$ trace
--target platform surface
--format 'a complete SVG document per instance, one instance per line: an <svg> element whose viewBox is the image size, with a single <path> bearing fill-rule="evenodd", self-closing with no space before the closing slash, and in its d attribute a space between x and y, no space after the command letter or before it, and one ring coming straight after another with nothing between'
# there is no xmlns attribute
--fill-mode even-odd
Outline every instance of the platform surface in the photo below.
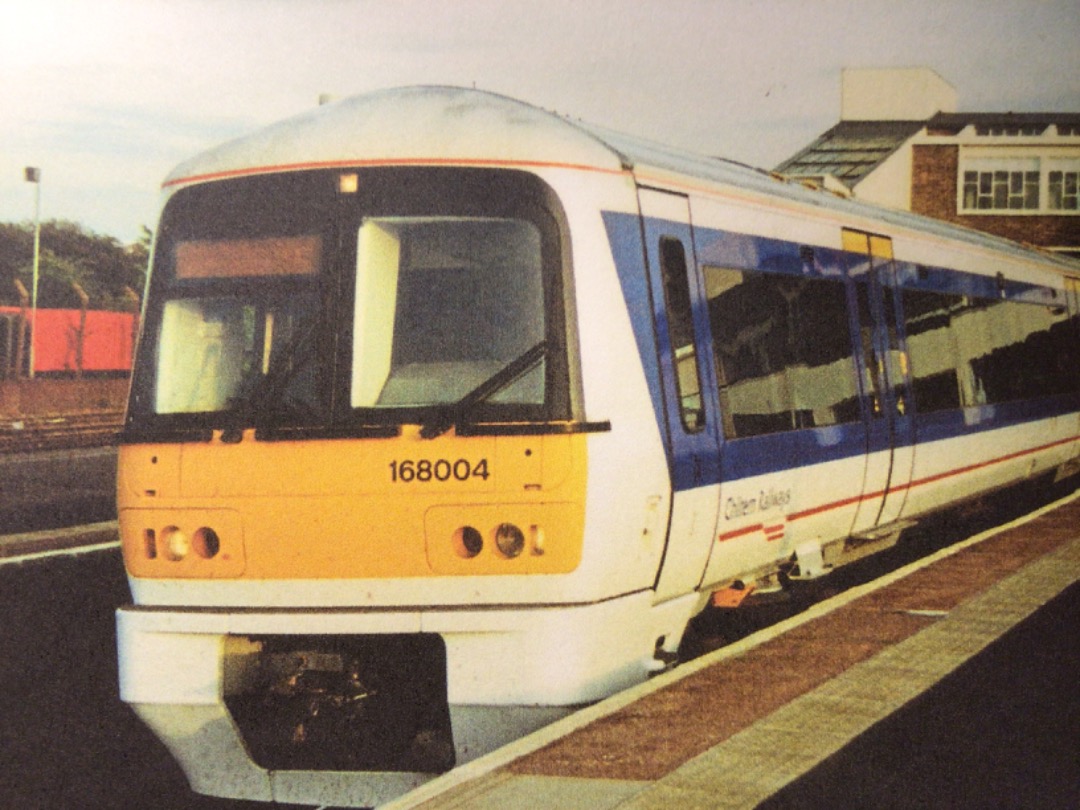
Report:
<svg viewBox="0 0 1080 810"><path fill-rule="evenodd" d="M943 550L867 586L856 587L797 616L611 698L424 785L385 808L468 808L472 810L643 810L655 808L840 807L1080 807L1080 557L1080 497L1076 494L1036 513Z"/></svg>

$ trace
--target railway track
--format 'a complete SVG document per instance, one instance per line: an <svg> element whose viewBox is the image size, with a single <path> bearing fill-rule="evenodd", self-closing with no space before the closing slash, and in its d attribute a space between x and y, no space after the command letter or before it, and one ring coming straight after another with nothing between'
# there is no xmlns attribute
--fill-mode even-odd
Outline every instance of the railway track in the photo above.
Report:
<svg viewBox="0 0 1080 810"><path fill-rule="evenodd" d="M123 412L118 410L32 416L0 417L0 453L11 453L106 446L114 443L122 424Z"/></svg>

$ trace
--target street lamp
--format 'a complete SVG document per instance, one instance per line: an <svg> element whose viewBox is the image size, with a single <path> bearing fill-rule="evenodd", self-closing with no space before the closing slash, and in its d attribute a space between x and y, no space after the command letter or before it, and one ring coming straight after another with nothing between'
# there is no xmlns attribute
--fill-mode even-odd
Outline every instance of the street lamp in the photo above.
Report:
<svg viewBox="0 0 1080 810"><path fill-rule="evenodd" d="M35 184L34 245L32 279L31 310L31 329L29 363L29 376L32 380L35 375L35 354L37 305L40 253L40 203L41 169L36 167L25 167L25 181Z"/></svg>

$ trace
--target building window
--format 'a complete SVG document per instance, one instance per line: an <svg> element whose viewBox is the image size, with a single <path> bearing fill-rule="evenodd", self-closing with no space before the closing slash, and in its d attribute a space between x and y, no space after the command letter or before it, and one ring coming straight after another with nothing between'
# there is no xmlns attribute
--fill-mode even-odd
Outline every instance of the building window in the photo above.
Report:
<svg viewBox="0 0 1080 810"><path fill-rule="evenodd" d="M1080 171L1051 171L1048 175L1048 207L1052 210L1080 210Z"/></svg>
<svg viewBox="0 0 1080 810"><path fill-rule="evenodd" d="M980 154L962 156L959 167L957 208L960 214L990 214L1071 216L1080 214L1080 160L1065 154L1045 154L1030 157L1017 155L996 157L984 156L985 150L980 150Z"/></svg>
<svg viewBox="0 0 1080 810"><path fill-rule="evenodd" d="M992 170L994 171L964 171L963 176L963 209L968 210L1037 210L1039 206L1039 171Z"/></svg>
<svg viewBox="0 0 1080 810"><path fill-rule="evenodd" d="M1043 134L1047 128L1047 124L1043 123L1035 124L1008 124L976 125L976 135L981 136L1037 136Z"/></svg>

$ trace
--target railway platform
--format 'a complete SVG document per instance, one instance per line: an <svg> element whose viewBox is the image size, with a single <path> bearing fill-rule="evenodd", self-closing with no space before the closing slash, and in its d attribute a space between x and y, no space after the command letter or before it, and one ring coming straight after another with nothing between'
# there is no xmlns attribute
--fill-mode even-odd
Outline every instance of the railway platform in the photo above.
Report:
<svg viewBox="0 0 1080 810"><path fill-rule="evenodd" d="M117 521L113 520L67 528L53 529L0 535L0 561L95 547L119 546L119 531Z"/></svg>
<svg viewBox="0 0 1080 810"><path fill-rule="evenodd" d="M649 810L662 808L911 807L1080 807L1080 677L1080 492L1069 497L1025 517L949 547L880 579L821 602L803 613L584 710L426 784L386 806L386 810L468 808L472 810Z"/></svg>

